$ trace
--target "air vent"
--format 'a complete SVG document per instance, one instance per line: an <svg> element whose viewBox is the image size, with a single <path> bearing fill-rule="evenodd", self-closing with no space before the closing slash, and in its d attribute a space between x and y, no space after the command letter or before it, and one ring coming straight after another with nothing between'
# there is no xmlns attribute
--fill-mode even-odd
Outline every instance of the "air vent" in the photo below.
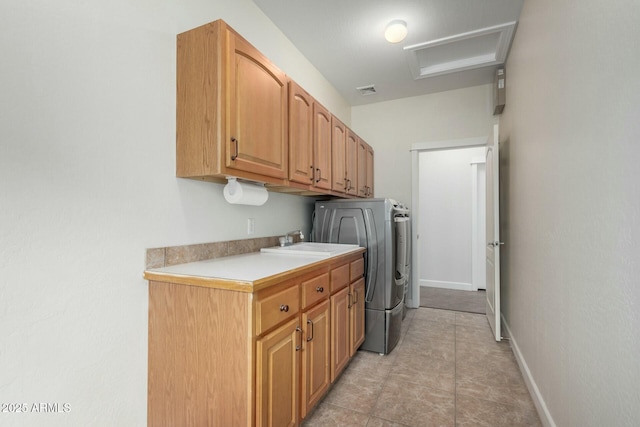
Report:
<svg viewBox="0 0 640 427"><path fill-rule="evenodd" d="M373 85L369 85L355 88L360 92L361 95L366 96L374 94L377 92L375 88L375 85L371 84Z"/></svg>

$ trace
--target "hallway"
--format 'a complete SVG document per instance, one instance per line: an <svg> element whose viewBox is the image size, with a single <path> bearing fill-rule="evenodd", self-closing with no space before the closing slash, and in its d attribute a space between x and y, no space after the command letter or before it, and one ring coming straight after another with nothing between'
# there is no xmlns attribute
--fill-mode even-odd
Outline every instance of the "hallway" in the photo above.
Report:
<svg viewBox="0 0 640 427"><path fill-rule="evenodd" d="M414 426L418 427L439 426L541 426L539 419L508 342L496 343L493 339L486 317L478 314L423 308L408 310L400 343L390 355L382 356L372 352L359 351L343 374L314 412L308 417L302 426L356 426L379 427Z"/></svg>

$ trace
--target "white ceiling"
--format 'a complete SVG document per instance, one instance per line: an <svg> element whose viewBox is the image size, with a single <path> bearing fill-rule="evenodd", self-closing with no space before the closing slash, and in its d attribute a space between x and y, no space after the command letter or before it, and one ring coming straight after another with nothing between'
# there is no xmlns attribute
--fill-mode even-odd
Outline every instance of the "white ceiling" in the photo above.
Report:
<svg viewBox="0 0 640 427"><path fill-rule="evenodd" d="M496 65L492 65L425 78L415 79L410 68L411 58L404 50L405 46L421 44L518 20L524 0L253 0L257 5L346 99L353 106L478 85L492 82ZM407 21L408 35L402 43L390 44L384 38L383 33L388 22L395 19ZM363 96L355 88L375 84L376 94ZM440 45L438 55L447 57ZM481 43L468 43L469 46L484 45Z"/></svg>

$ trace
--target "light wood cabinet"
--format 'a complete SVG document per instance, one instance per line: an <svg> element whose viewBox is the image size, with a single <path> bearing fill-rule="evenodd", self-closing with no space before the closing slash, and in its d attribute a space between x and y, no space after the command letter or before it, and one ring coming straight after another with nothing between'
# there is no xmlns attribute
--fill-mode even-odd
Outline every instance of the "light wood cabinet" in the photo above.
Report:
<svg viewBox="0 0 640 427"><path fill-rule="evenodd" d="M321 194L348 197L371 197L373 193L373 149L361 153L357 136L297 84L291 80L270 61L221 19L177 35L176 168L177 177L224 182L228 176L266 183L270 190L314 195Z"/></svg>
<svg viewBox="0 0 640 427"><path fill-rule="evenodd" d="M366 147L366 182L365 180L366 197L374 197L374 151L372 147L368 145Z"/></svg>
<svg viewBox="0 0 640 427"><path fill-rule="evenodd" d="M358 138L357 153L357 164L358 188L357 197L373 197L373 169L374 153L373 148L369 146L366 142Z"/></svg>
<svg viewBox="0 0 640 427"><path fill-rule="evenodd" d="M314 100L307 92L294 82L290 80L289 85L289 180L307 185L313 184L314 177L313 156L314 137L313 130L313 125L314 115L313 108Z"/></svg>
<svg viewBox="0 0 640 427"><path fill-rule="evenodd" d="M205 425L244 426L297 426L323 396L348 363L356 347L359 328L349 305L356 307L360 295L357 280L359 265L364 263L362 251L315 264L311 269L275 276L267 285L263 279L247 287L245 282L231 283L217 279L195 281L188 276L181 275L151 280L149 287L149 341L148 426L201 426Z"/></svg>
<svg viewBox="0 0 640 427"><path fill-rule="evenodd" d="M303 334L301 376L302 380L301 401L301 416L303 419L327 391L331 381L330 374L330 343L331 331L330 304L329 299L324 298L321 303L302 313Z"/></svg>
<svg viewBox="0 0 640 427"><path fill-rule="evenodd" d="M347 128L341 121L334 116L333 115L331 124L332 128L332 134L331 138L332 148L332 190L341 193L345 193L347 188L346 173L346 161L345 157L347 140Z"/></svg>
<svg viewBox="0 0 640 427"><path fill-rule="evenodd" d="M278 184L284 182L288 174L288 104L286 75L243 38L222 21L218 20L178 35L177 64L177 138L176 142L177 176L212 180L221 179L228 175Z"/></svg>
<svg viewBox="0 0 640 427"><path fill-rule="evenodd" d="M364 308L364 299L365 283L364 278L360 278L355 282L350 285L351 304L350 305L350 326L349 330L350 334L350 357L352 357L363 342L365 337L364 318L365 313Z"/></svg>
<svg viewBox="0 0 640 427"><path fill-rule="evenodd" d="M333 171L332 190L350 195L357 195L357 135L336 118L332 117L332 161Z"/></svg>
<svg viewBox="0 0 640 427"><path fill-rule="evenodd" d="M295 318L256 342L256 426L294 426L298 424L299 392L299 368L298 355L301 348L301 330L299 324L299 319Z"/></svg>
<svg viewBox="0 0 640 427"><path fill-rule="evenodd" d="M358 138L356 134L350 130L347 133L345 152L345 166L346 186L345 193L349 195L357 195L358 184L357 167L357 154Z"/></svg>
<svg viewBox="0 0 640 427"><path fill-rule="evenodd" d="M331 117L330 112L311 97L307 92L294 82L290 80L289 85L289 180L315 188L329 190L331 189Z"/></svg>
<svg viewBox="0 0 640 427"><path fill-rule="evenodd" d="M331 382L335 380L344 369L353 355L364 341L365 330L364 325L364 258L359 258L331 270L331 324L332 328L331 349Z"/></svg>
<svg viewBox="0 0 640 427"><path fill-rule="evenodd" d="M327 109L315 101L313 110L314 114L314 123L313 127L314 141L314 186L321 189L330 190L331 188L332 171L331 146L331 115Z"/></svg>
<svg viewBox="0 0 640 427"><path fill-rule="evenodd" d="M331 379L332 383L336 379L346 366L350 358L349 337L349 300L350 296L348 286L331 296L331 323L332 329L331 352Z"/></svg>

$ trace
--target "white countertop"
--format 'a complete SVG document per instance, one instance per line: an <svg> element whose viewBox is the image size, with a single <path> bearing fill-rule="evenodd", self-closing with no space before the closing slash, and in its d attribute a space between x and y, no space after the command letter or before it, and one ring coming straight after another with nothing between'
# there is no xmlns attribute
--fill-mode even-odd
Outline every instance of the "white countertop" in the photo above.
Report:
<svg viewBox="0 0 640 427"><path fill-rule="evenodd" d="M252 282L260 279L279 274L317 262L328 259L320 256L281 255L256 252L254 253L224 257L148 270L146 271L168 274L194 276Z"/></svg>
<svg viewBox="0 0 640 427"><path fill-rule="evenodd" d="M146 270L145 276L167 276L192 277L208 280L227 280L237 282L253 283L270 277L279 275L317 263L330 260L335 257L329 257L314 255L299 255L256 252L252 253L230 256ZM336 257L357 253L361 248L356 248L335 256Z"/></svg>

